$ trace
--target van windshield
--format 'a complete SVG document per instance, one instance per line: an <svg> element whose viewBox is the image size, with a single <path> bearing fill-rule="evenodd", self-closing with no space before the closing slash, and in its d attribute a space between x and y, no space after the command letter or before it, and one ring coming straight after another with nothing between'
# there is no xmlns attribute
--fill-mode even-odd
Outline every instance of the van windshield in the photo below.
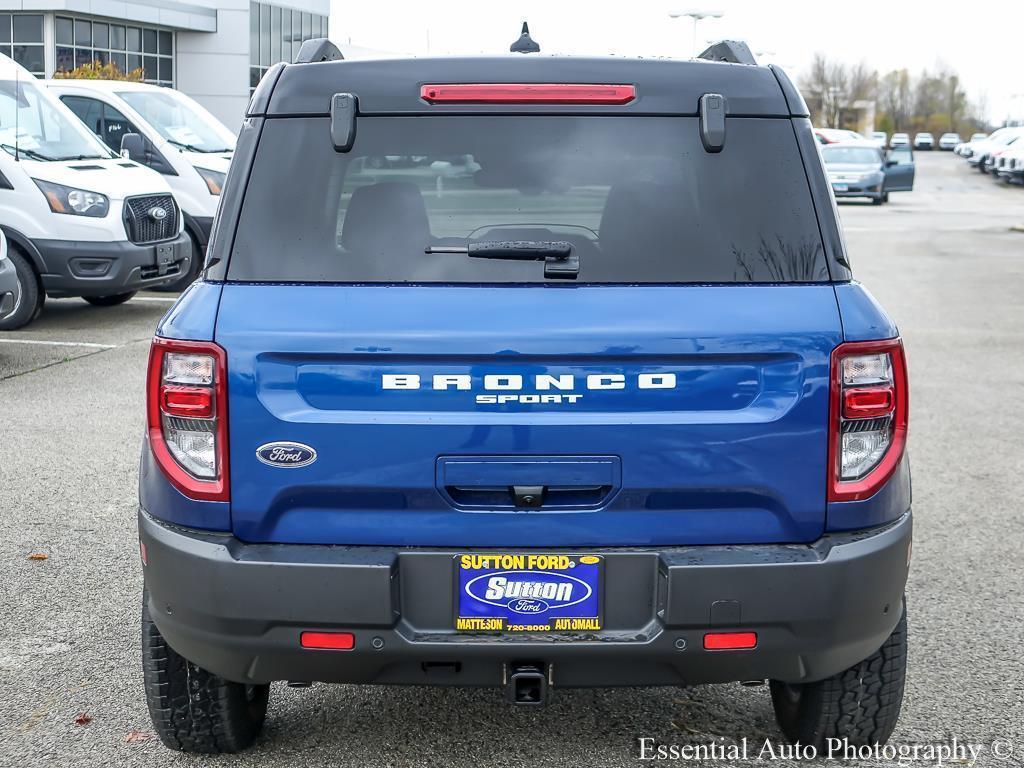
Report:
<svg viewBox="0 0 1024 768"><path fill-rule="evenodd" d="M217 125L214 117L197 105L192 104L169 93L154 91L125 91L118 94L156 130L163 138L179 148L188 151L207 153L218 153L233 150L235 141L227 129Z"/></svg>
<svg viewBox="0 0 1024 768"><path fill-rule="evenodd" d="M353 150L341 154L333 149L327 117L266 120L247 187L227 274L230 280L304 282L550 283L542 264L510 258L468 258L464 251L469 244L517 241L569 243L580 264L577 283L664 283L815 282L829 279L813 205L789 120L746 118L730 120L725 150L715 155L704 151L696 118L631 116L444 115L428 116L359 117Z"/></svg>
<svg viewBox="0 0 1024 768"><path fill-rule="evenodd" d="M107 159L113 156L86 127L64 107L54 100L30 79L20 80L0 80L0 147L11 155L24 159L47 161L90 159Z"/></svg>

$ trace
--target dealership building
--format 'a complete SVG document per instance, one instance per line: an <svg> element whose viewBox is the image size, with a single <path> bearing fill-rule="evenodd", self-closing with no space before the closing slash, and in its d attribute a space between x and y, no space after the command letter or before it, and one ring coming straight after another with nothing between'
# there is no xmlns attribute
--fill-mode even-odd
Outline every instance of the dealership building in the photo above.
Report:
<svg viewBox="0 0 1024 768"><path fill-rule="evenodd" d="M40 77L52 77L55 72L70 70L90 61L113 62L124 72L142 68L147 82L174 87L194 98L235 131L243 118L249 94L267 68L278 61L293 61L303 40L327 36L330 0L276 0L272 3L243 0L0 0L0 50Z"/></svg>

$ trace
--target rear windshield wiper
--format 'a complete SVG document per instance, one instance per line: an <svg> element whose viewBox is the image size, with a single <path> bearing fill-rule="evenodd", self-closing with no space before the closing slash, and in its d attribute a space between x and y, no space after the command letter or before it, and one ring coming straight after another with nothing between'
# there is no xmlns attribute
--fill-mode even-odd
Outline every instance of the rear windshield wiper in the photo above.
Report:
<svg viewBox="0 0 1024 768"><path fill-rule="evenodd" d="M429 246L424 250L428 254L438 254L442 253L465 254L472 258L505 259L515 260L544 261L544 277L551 279L575 279L579 273L579 256L575 254L571 243L563 241L547 241L515 240L513 241L481 241L470 243L466 246Z"/></svg>

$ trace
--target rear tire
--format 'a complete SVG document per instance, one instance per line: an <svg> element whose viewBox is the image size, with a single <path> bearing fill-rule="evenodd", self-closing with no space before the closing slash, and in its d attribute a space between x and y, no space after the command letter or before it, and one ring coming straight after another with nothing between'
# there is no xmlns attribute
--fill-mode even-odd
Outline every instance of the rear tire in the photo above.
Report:
<svg viewBox="0 0 1024 768"><path fill-rule="evenodd" d="M13 330L23 327L38 317L42 310L45 299L45 294L42 289L35 271L27 258L11 244L8 251L8 256L14 266L18 280L18 288L19 294L15 299L15 310L0 322L0 330Z"/></svg>
<svg viewBox="0 0 1024 768"><path fill-rule="evenodd" d="M137 291L131 291L123 293L104 296L89 296L83 297L85 301L95 306L104 307L116 306L129 300L136 295Z"/></svg>
<svg viewBox="0 0 1024 768"><path fill-rule="evenodd" d="M773 705L779 726L787 740L824 749L828 738L845 739L853 746L884 744L891 736L899 717L905 688L907 649L907 626L905 603L903 614L897 627L879 650L863 661L836 675L821 681L805 684L789 684L772 680L770 684Z"/></svg>
<svg viewBox="0 0 1024 768"><path fill-rule="evenodd" d="M142 653L146 698L154 729L163 744L171 749L193 753L233 753L243 750L253 743L263 726L269 698L269 685L247 685L228 681L193 664L170 648L152 620L148 608L148 593L144 591L142 614Z"/></svg>
<svg viewBox="0 0 1024 768"><path fill-rule="evenodd" d="M872 205L879 206L885 202L885 198L883 196L879 196L871 199Z"/></svg>

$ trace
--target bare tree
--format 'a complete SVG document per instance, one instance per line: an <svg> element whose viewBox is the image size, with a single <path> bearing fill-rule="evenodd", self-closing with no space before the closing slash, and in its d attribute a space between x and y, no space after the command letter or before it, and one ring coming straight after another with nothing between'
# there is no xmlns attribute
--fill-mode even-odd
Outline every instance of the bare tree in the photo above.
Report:
<svg viewBox="0 0 1024 768"><path fill-rule="evenodd" d="M831 61L822 53L816 53L809 70L801 80L801 86L804 92L810 95L812 101L818 105L818 122L830 127L838 126L843 106L846 102L849 83L849 76L846 65L841 62Z"/></svg>
<svg viewBox="0 0 1024 768"><path fill-rule="evenodd" d="M862 99L874 99L877 88L877 73L871 69L862 61L851 67L842 62L829 60L823 53L816 53L810 68L801 80L801 87L815 111L815 118L818 123L830 127L842 127L843 112L851 106L852 102Z"/></svg>
<svg viewBox="0 0 1024 768"><path fill-rule="evenodd" d="M972 104L956 72L940 61L934 71L925 70L913 77L907 69L893 70L881 76L863 61L853 65L829 59L824 53L816 53L809 68L799 80L816 124L829 127L843 127L844 114L857 100L874 100L876 104L876 124L888 131L929 131L935 133L950 131L963 133L988 128L985 119L986 105L983 99Z"/></svg>
<svg viewBox="0 0 1024 768"><path fill-rule="evenodd" d="M906 69L892 71L883 76L879 80L877 99L882 113L886 116L894 131L907 130L912 111L911 86L911 81L909 73Z"/></svg>

